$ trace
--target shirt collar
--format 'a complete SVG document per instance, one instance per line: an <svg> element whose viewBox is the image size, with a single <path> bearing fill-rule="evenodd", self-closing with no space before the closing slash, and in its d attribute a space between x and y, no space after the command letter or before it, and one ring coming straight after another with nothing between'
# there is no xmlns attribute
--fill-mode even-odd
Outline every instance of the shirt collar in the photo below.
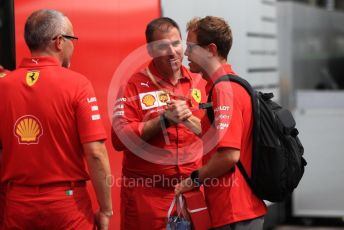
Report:
<svg viewBox="0 0 344 230"><path fill-rule="evenodd" d="M28 68L32 68L44 66L59 66L59 62L58 61L55 57L47 56L38 56L40 57L35 57L25 58L23 59L20 65L20 67Z"/></svg>
<svg viewBox="0 0 344 230"><path fill-rule="evenodd" d="M157 79L156 79L159 84L162 82L166 82L170 83L170 81L168 81L161 75L159 73L156 67L155 66L153 61L151 61L148 67L151 72ZM181 72L182 76L180 80L182 81L187 80L187 81L191 81L192 79L191 73L189 72L187 68L185 68L182 64L181 68Z"/></svg>

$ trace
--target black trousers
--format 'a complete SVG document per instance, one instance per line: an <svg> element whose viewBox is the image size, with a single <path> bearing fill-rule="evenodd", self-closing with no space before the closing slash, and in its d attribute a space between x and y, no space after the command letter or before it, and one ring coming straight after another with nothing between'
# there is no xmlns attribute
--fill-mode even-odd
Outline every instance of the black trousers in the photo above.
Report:
<svg viewBox="0 0 344 230"><path fill-rule="evenodd" d="M263 228L264 220L264 216L256 218L247 220L246 220L218 227L214 228L211 229L213 230L262 230Z"/></svg>

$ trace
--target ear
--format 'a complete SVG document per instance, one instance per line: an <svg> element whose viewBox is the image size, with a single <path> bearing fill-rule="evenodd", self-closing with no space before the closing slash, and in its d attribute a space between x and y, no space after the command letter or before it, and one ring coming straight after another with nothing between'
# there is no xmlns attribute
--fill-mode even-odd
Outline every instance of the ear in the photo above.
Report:
<svg viewBox="0 0 344 230"><path fill-rule="evenodd" d="M154 58L154 53L153 48L151 43L150 43L146 45L147 50L149 55L153 58Z"/></svg>
<svg viewBox="0 0 344 230"><path fill-rule="evenodd" d="M212 55L213 56L218 56L217 48L216 44L212 43L210 43L207 47L209 51Z"/></svg>
<svg viewBox="0 0 344 230"><path fill-rule="evenodd" d="M61 51L63 49L63 45L64 41L62 40L64 40L62 36L58 36L54 41L53 39L54 48L59 51Z"/></svg>

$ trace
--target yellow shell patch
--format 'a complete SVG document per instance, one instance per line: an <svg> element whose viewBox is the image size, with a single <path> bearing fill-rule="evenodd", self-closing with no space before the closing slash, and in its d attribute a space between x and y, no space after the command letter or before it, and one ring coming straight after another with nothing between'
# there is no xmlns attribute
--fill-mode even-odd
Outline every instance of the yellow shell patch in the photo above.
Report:
<svg viewBox="0 0 344 230"><path fill-rule="evenodd" d="M146 106L148 107L154 105L156 99L155 98L152 94L149 94L145 95L142 99L142 103Z"/></svg>
<svg viewBox="0 0 344 230"><path fill-rule="evenodd" d="M191 94L194 100L198 103L202 102L201 101L201 91L198 89L192 89L192 90Z"/></svg>
<svg viewBox="0 0 344 230"><path fill-rule="evenodd" d="M6 76L6 73L2 72L1 74L0 72L0 78L2 78Z"/></svg>
<svg viewBox="0 0 344 230"><path fill-rule="evenodd" d="M26 83L30 86L34 85L38 80L39 76L39 71L33 70L32 71L28 71L26 74Z"/></svg>
<svg viewBox="0 0 344 230"><path fill-rule="evenodd" d="M17 137L20 144L37 144L39 140L39 137L43 134L43 130L41 124L37 118L31 115L27 115L18 119L15 124L14 128L14 132Z"/></svg>

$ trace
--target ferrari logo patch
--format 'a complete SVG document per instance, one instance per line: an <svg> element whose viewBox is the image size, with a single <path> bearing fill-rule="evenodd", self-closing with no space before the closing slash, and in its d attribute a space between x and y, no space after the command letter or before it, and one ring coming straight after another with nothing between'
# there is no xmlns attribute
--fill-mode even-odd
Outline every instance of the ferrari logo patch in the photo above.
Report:
<svg viewBox="0 0 344 230"><path fill-rule="evenodd" d="M0 78L2 78L6 76L6 73L0 73Z"/></svg>
<svg viewBox="0 0 344 230"><path fill-rule="evenodd" d="M26 82L29 86L33 86L38 80L39 76L39 71L33 70L32 71L28 71L26 74Z"/></svg>
<svg viewBox="0 0 344 230"><path fill-rule="evenodd" d="M198 89L192 89L192 90L191 94L194 100L198 103L202 102L201 101L201 91Z"/></svg>

